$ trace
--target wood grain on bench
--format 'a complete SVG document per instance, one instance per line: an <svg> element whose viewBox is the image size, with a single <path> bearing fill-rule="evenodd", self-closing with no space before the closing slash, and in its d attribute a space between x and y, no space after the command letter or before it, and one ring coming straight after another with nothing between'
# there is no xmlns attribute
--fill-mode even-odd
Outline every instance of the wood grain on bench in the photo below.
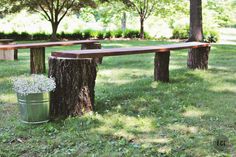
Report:
<svg viewBox="0 0 236 157"><path fill-rule="evenodd" d="M135 47L121 48L111 48L107 49L91 50L80 50L66 51L62 51L52 52L52 56L56 57L69 58L90 58L108 56L126 55L139 54L145 53L162 52L167 52L173 50L185 49L194 48L209 47L210 45L209 43L191 42L185 42L187 43L170 44L166 45L150 46Z"/></svg>
<svg viewBox="0 0 236 157"><path fill-rule="evenodd" d="M77 41L68 41L52 42L36 43L32 43L22 44L6 45L0 45L0 50L7 50L18 49L35 48L49 47L56 46L69 46L79 44L86 44L93 43L97 43L100 41L94 40L79 40Z"/></svg>

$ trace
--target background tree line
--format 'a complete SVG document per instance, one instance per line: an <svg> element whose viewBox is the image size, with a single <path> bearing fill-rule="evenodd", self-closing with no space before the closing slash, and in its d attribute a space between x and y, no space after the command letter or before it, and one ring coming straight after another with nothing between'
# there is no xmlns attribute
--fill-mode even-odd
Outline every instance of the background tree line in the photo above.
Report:
<svg viewBox="0 0 236 157"><path fill-rule="evenodd" d="M126 29L126 23L134 19L130 19L130 17L138 17L139 20L135 21L140 24L140 38L144 38L145 26L146 20L152 16L163 18L168 23L170 27L174 28L176 21L178 21L179 17L184 17L188 18L190 11L190 1L186 0L121 0L117 1L111 0L24 0L20 1L14 0L0 0L0 10L1 16L7 15L11 13L15 13L22 10L26 10L30 13L38 13L46 20L50 22L52 30L51 40L57 40L57 35L58 27L63 19L67 16L73 14L77 14L79 18L85 19L92 16L97 20L104 22L104 26L109 25L109 23L119 23L121 28ZM234 0L202 0L203 16L204 20L205 18L206 24L209 20L213 21L211 23L215 24L218 26L227 26L231 25L235 23L235 13L234 9L236 5Z"/></svg>

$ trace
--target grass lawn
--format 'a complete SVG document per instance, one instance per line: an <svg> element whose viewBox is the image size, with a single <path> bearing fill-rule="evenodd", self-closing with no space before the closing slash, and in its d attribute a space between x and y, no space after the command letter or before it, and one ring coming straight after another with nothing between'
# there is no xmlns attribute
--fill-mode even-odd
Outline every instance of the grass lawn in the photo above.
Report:
<svg viewBox="0 0 236 157"><path fill-rule="evenodd" d="M0 61L0 157L11 156L28 156L32 157L43 156L108 156L179 156L183 157L188 156L232 156L236 154L236 45L221 45L217 44L212 47L209 63L209 70L205 71L196 70L194 71L186 68L187 51L174 51L171 55L170 76L171 82L167 83L153 82L153 64L154 54L135 55L118 57L110 57L104 58L103 64L99 66L98 76L96 82L95 112L81 117L72 117L60 122L51 122L46 124L29 126L21 123L19 119L16 97L11 88L10 77L17 76L29 72L29 50L20 50L19 55L19 61ZM122 47L148 45L162 44L168 42L148 41L103 41L103 47ZM228 137L230 145L228 150L221 152L214 149L213 140L218 136L223 134ZM49 56L51 51L66 49L79 49L79 46L71 47L55 47L47 49L47 56Z"/></svg>

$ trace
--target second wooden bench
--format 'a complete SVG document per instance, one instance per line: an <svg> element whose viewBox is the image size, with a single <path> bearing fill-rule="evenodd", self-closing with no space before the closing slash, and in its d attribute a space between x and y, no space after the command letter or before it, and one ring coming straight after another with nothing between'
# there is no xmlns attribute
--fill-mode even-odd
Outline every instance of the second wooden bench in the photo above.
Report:
<svg viewBox="0 0 236 157"><path fill-rule="evenodd" d="M52 118L65 117L72 115L80 115L87 111L93 110L94 106L94 101L95 93L94 91L96 76L97 75L96 62L94 58L110 56L131 55L136 54L151 53L155 53L154 66L154 80L159 81L165 82L169 82L169 65L170 51L174 50L185 49L197 49L199 53L201 53L200 58L198 58L200 64L200 68L207 69L208 63L208 57L210 49L210 44L206 43L194 42L187 43L183 43L173 44L154 46L132 47L128 48L118 48L102 49L88 50L68 51L52 52L52 55L49 59L49 76L55 77L56 85L56 90L51 93L51 101L50 110Z"/></svg>

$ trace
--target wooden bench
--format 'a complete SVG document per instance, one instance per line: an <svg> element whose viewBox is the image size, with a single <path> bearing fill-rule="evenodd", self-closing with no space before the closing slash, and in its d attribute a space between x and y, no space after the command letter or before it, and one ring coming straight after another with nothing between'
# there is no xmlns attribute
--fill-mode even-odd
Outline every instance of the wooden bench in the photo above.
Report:
<svg viewBox="0 0 236 157"><path fill-rule="evenodd" d="M35 43L20 44L8 45L0 45L0 50L11 50L26 49L30 49L30 63L31 73L44 73L46 72L45 59L45 49L46 47L59 46L70 46L78 44L82 44L81 49L99 49L101 48L101 44L96 40L79 40L77 41L72 41L54 42Z"/></svg>
<svg viewBox="0 0 236 157"><path fill-rule="evenodd" d="M0 50L0 60L17 60L17 50ZM13 39L0 39L0 45L10 45L15 44Z"/></svg>
<svg viewBox="0 0 236 157"><path fill-rule="evenodd" d="M49 59L49 76L55 77L56 85L56 90L51 93L51 110L50 110L52 118L57 118L61 116L78 115L83 114L83 112L93 110L94 106L94 91L96 75L97 74L96 65L94 58L100 57L113 56L128 55L150 53L155 53L154 66L154 80L159 81L165 82L169 82L169 63L170 51L174 50L187 49L198 49L201 57L198 58L200 64L199 68L203 69L207 69L208 63L208 57L210 50L210 43L191 42L183 43L173 44L154 46L132 47L128 48L116 48L104 49L88 50L64 51L52 52L52 55Z"/></svg>

